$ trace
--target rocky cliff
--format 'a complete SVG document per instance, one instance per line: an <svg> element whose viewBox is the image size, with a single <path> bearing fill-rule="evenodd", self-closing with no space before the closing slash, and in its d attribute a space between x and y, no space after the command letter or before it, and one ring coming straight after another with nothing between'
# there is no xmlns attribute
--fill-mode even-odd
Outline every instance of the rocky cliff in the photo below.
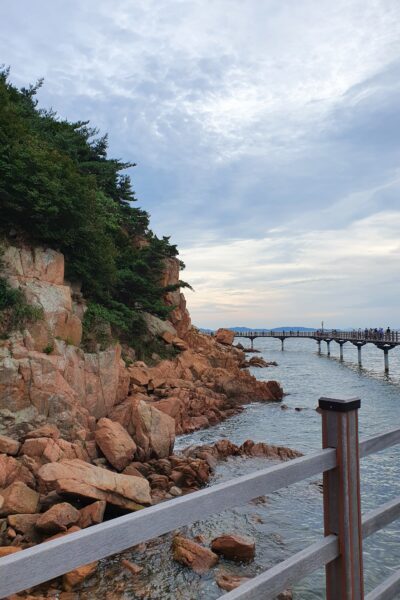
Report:
<svg viewBox="0 0 400 600"><path fill-rule="evenodd" d="M282 391L276 382L260 382L242 368L245 358L243 352L232 347L226 339L219 343L211 337L201 334L192 327L184 296L179 290L166 293L165 303L173 308L168 322L146 314L149 334L178 349L180 354L171 360L159 360L155 366L148 366L138 361L124 361L121 357L121 346L116 343L103 350L87 353L80 347L85 302L77 287L64 280L64 255L51 249L7 245L3 257L3 272L12 286L21 289L29 302L43 308L43 318L19 332L0 342L0 427L3 433L24 432L28 428L47 422L57 424L66 439L72 440L94 430L97 419L108 416L126 425L139 405L142 411L149 411L153 417L160 411L174 419L177 433L185 432L217 422L239 410L242 403L254 400L281 400ZM163 287L172 287L179 282L179 260L172 258L165 261Z"/></svg>

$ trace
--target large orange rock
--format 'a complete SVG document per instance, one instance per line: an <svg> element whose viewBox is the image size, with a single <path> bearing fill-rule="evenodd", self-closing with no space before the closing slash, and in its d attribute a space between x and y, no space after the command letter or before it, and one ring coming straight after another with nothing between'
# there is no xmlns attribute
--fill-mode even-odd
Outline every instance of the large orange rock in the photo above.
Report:
<svg viewBox="0 0 400 600"><path fill-rule="evenodd" d="M0 453L4 453L12 456L16 456L17 455L21 445L18 441L6 436L2 435L0 435Z"/></svg>
<svg viewBox="0 0 400 600"><path fill-rule="evenodd" d="M253 560L255 555L255 541L250 538L236 535L234 534L227 534L216 538L212 541L211 546L212 550L217 554L221 555L228 559L236 561L243 561L247 562Z"/></svg>
<svg viewBox="0 0 400 600"><path fill-rule="evenodd" d="M150 487L148 481L142 478L115 473L79 460L63 460L57 463L48 463L41 467L38 473L38 478L44 491L50 491L55 490L61 494L75 495L96 500L102 500L130 510L135 510L151 504Z"/></svg>
<svg viewBox="0 0 400 600"><path fill-rule="evenodd" d="M215 336L216 341L219 343L230 346L232 345L235 335L235 333L231 330L223 328L221 328L216 331Z"/></svg>
<svg viewBox="0 0 400 600"><path fill-rule="evenodd" d="M13 514L33 514L37 512L39 500L39 494L23 483L16 481L0 492L3 499L3 503L0 509L0 516L5 516Z"/></svg>
<svg viewBox="0 0 400 600"><path fill-rule="evenodd" d="M32 488L35 488L35 479L29 469L18 460L13 457L2 454L0 456L0 489L5 488L17 481L24 483Z"/></svg>
<svg viewBox="0 0 400 600"><path fill-rule="evenodd" d="M114 421L118 421L130 433L138 447L139 460L144 460L151 457L160 458L169 456L172 452L175 439L175 422L173 418L142 400L142 396L130 396L113 410L110 416Z"/></svg>
<svg viewBox="0 0 400 600"><path fill-rule="evenodd" d="M121 471L133 460L136 450L136 444L126 430L120 423L112 421L107 418L103 418L98 421L95 435L95 439L97 444L111 465L115 467L117 470Z"/></svg>
<svg viewBox="0 0 400 600"><path fill-rule="evenodd" d="M81 528L85 528L95 524L100 524L103 520L104 514L106 506L106 501L97 501L80 509L79 526Z"/></svg>
<svg viewBox="0 0 400 600"><path fill-rule="evenodd" d="M174 537L172 545L174 560L190 568L197 573L200 574L204 573L217 564L218 560L218 556L213 552L197 543L180 535Z"/></svg>
<svg viewBox="0 0 400 600"><path fill-rule="evenodd" d="M63 502L53 506L39 517L36 522L36 527L48 534L54 534L62 531L66 531L70 526L76 524L80 518L80 511L67 502Z"/></svg>

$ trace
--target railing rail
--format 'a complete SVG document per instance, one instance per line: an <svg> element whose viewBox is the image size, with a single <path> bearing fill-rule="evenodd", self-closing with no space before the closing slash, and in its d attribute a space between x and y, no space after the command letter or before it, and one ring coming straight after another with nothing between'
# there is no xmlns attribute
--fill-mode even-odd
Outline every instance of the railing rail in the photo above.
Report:
<svg viewBox="0 0 400 600"><path fill-rule="evenodd" d="M347 466L343 465L343 448L338 447L338 453L333 446L296 459L258 471L128 515L123 516L7 556L0 560L0 598L5 597L44 582L90 562L107 557L196 521L203 520L208 516L247 502L318 474L324 472L324 494L333 504L334 478L343 469L358 469L358 456L349 460ZM340 573L342 556L338 550L346 547L347 539L340 539L340 535L326 530L325 537L233 591L223 596L225 600L242 599L252 600L274 598L282 590L323 565L329 568L336 564ZM368 513L360 523L360 538L371 535L400 516L400 497ZM333 423L351 424L358 414L353 401L344 402L321 398L320 405L326 424ZM358 446L358 437L353 441L360 458L400 443L400 428L362 440ZM394 598L400 584L393 575L386 587L379 586L381 595L368 595L366 600L376 600ZM330 595L331 600L360 600L364 598L362 590L359 595ZM345 435L346 445L351 437L349 432ZM325 517L330 513L325 505ZM351 444L348 449L352 452Z"/></svg>
<svg viewBox="0 0 400 600"><path fill-rule="evenodd" d="M280 331L276 330L249 331L239 332L235 332L235 337L241 337L245 338L270 337L276 338L285 337L294 337L318 339L324 340L327 339L332 339L352 341L363 341L375 343L375 342L400 343L400 330L387 331L363 330L345 331L324 329L324 330L307 331L291 330L284 330Z"/></svg>

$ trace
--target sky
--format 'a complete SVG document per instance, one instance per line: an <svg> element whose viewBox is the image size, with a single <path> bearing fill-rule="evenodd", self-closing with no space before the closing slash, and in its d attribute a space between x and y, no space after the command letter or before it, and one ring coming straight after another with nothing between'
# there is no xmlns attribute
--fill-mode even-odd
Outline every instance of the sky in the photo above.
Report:
<svg viewBox="0 0 400 600"><path fill-rule="evenodd" d="M17 0L0 4L0 62L11 66L11 81L22 86L44 77L45 83L39 94L41 107L53 107L61 116L73 120L87 120L109 134L110 155L137 163L131 174L139 205L151 214L153 230L159 235L170 235L187 267L181 277L191 283L195 291L186 293L193 322L200 327L238 326L269 327L284 325L339 327L400 326L400 4L399 0L138 0Z"/></svg>

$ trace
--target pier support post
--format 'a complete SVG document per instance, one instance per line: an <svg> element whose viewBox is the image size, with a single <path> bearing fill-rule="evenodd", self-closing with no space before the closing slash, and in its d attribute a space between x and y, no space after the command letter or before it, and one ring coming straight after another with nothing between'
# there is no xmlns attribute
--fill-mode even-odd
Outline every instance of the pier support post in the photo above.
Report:
<svg viewBox="0 0 400 600"><path fill-rule="evenodd" d="M330 346L331 340L326 340L327 346L327 356L330 357Z"/></svg>
<svg viewBox="0 0 400 600"><path fill-rule="evenodd" d="M318 348L318 354L321 354L321 340L317 340Z"/></svg>
<svg viewBox="0 0 400 600"><path fill-rule="evenodd" d="M281 350L284 351L284 344L285 338L281 338Z"/></svg>
<svg viewBox="0 0 400 600"><path fill-rule="evenodd" d="M357 346L358 352L358 363L361 368L362 365L362 346L360 345Z"/></svg>
<svg viewBox="0 0 400 600"><path fill-rule="evenodd" d="M388 348L384 348L384 367L385 373L389 373L389 350Z"/></svg>
<svg viewBox="0 0 400 600"><path fill-rule="evenodd" d="M337 467L323 474L324 507L324 525L325 535L336 534L339 538L340 556L326 565L327 600L364 600L363 581L362 536L361 521L358 426L358 411L361 401L357 398L347 400L320 398L319 405L322 415L322 426L323 448L337 448Z"/></svg>
<svg viewBox="0 0 400 600"><path fill-rule="evenodd" d="M254 347L254 338L250 338L251 344L251 348L253 351Z"/></svg>
<svg viewBox="0 0 400 600"><path fill-rule="evenodd" d="M343 347L345 342L341 342L341 341L339 342L340 348L340 361L343 361Z"/></svg>

